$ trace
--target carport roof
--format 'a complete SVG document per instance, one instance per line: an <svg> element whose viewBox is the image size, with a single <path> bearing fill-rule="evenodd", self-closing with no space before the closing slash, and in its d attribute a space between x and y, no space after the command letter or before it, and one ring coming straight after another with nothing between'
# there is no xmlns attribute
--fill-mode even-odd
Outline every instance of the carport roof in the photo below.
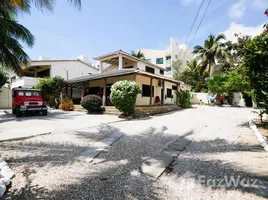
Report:
<svg viewBox="0 0 268 200"><path fill-rule="evenodd" d="M124 70L108 71L102 73L89 75L76 78L70 80L66 80L67 85L71 87L78 88L82 88L82 87L87 85L89 81L98 80L104 78L115 77L133 74L136 74L153 78L160 79L177 84L184 84L184 82L175 80L162 75L158 75L149 73L144 71L132 69L122 69Z"/></svg>

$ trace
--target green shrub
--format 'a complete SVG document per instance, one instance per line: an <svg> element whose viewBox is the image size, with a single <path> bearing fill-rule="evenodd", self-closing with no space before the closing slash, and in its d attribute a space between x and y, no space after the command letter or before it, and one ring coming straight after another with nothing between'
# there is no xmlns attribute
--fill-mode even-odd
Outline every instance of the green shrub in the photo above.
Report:
<svg viewBox="0 0 268 200"><path fill-rule="evenodd" d="M138 84L137 83L132 81L128 81L124 80L125 81L119 81L112 85L111 89L111 93L110 98L112 103L119 111L123 112L124 115L129 115L133 113L134 113L135 108L136 98L139 93L141 93L141 91Z"/></svg>
<svg viewBox="0 0 268 200"><path fill-rule="evenodd" d="M187 108L191 107L192 103L191 104L192 96L189 91L180 89L180 91L179 89L177 93L178 101L178 105L183 108Z"/></svg>
<svg viewBox="0 0 268 200"><path fill-rule="evenodd" d="M102 111L101 110L102 103L102 99L99 96L95 95L88 95L84 97L83 98L81 101L81 106L87 110L89 114L90 113L94 113Z"/></svg>

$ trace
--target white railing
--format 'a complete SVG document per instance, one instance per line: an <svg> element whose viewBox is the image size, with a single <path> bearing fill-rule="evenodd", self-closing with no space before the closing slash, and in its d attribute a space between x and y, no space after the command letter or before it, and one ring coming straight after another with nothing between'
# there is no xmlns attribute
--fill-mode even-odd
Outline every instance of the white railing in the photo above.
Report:
<svg viewBox="0 0 268 200"><path fill-rule="evenodd" d="M33 77L22 76L22 77L12 80L11 87L12 89L20 86L23 87L32 87L38 83L38 79Z"/></svg>

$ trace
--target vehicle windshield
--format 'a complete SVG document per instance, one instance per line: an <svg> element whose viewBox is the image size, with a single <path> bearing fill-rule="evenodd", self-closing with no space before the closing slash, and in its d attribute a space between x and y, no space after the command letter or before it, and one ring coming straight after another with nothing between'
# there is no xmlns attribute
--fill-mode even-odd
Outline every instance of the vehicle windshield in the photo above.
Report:
<svg viewBox="0 0 268 200"><path fill-rule="evenodd" d="M40 96L40 92L38 91L18 91L18 96Z"/></svg>

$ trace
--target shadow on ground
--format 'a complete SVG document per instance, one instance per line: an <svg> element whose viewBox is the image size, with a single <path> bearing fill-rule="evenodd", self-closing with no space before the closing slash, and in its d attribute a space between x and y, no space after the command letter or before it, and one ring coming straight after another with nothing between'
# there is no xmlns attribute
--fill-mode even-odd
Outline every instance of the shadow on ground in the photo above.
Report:
<svg viewBox="0 0 268 200"><path fill-rule="evenodd" d="M73 159L78 152L75 146L69 145L57 146L44 144L46 149L44 152L41 145L37 145L34 151L40 151L37 157L33 157L29 154L19 159L10 158L9 162L11 166L25 165L25 175L27 182L24 188L19 189L15 187L3 199L103 199L164 199L163 192L158 192L163 190L163 182L159 183L161 180L156 180L143 174L139 174L138 170L146 157L153 157L159 153L165 146L178 138L177 135L168 134L168 128L163 126L159 129L152 127L137 135L130 135L125 133L123 137L111 146L108 150L101 153L97 158L99 162L88 164L88 172L92 169L99 169L93 173L85 173L83 177L80 177L78 182L73 184L62 184L51 190L31 184L31 180L28 178L30 173L35 173L31 167L33 163L41 168L45 163L49 162L51 167L56 166L65 165L71 161L78 162ZM220 160L206 160L193 156L179 156L175 162L171 173L179 178L187 172L194 174L188 179L193 178L197 180L200 175L206 175L206 178L220 178L233 175L250 178L255 176L249 172L238 169L234 164L228 163L224 163ZM218 139L210 141L193 141L184 152L193 155L198 155L209 152L214 153L218 152L223 153L241 151L251 151L251 146L242 146L239 144L231 144L222 139ZM260 196L265 196L265 194L261 194L257 189L238 187L223 188L227 191L232 190L238 190L247 193L251 193ZM23 146L7 143L0 148L10 148L18 151L24 151ZM111 130L117 132L122 131L112 126L106 127L104 131ZM190 131L182 136L189 139L194 132ZM85 139L87 138L87 134L77 132L78 136ZM211 186L203 185L206 188ZM109 167L110 163L114 164ZM32 144L33 148L36 144ZM197 147L203 147L198 149ZM167 174L161 175L166 176ZM84 148L78 150L83 150Z"/></svg>

